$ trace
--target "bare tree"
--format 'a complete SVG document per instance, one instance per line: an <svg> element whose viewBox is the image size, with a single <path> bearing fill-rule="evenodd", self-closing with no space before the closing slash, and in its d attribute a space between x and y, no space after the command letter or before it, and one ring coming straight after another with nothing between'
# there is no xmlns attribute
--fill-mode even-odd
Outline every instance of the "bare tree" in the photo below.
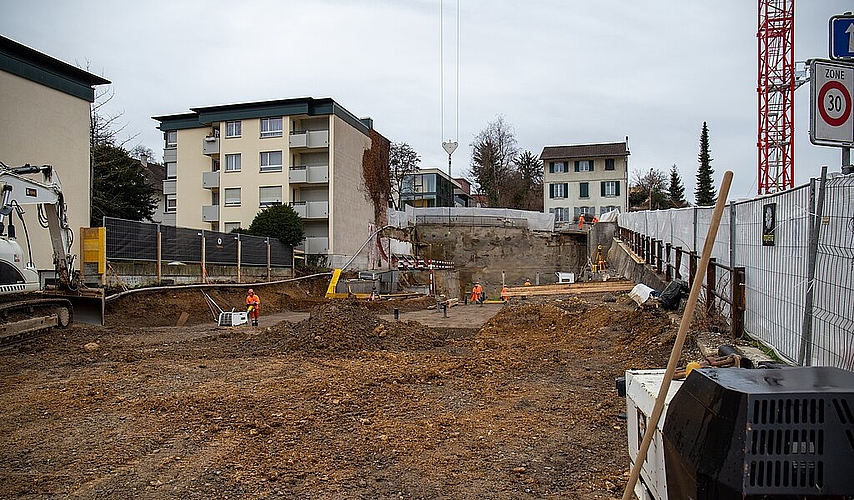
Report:
<svg viewBox="0 0 854 500"><path fill-rule="evenodd" d="M669 207L669 197L667 192L668 180L666 175L661 170L650 168L648 172L644 173L637 172L633 180L633 184L638 194L638 199L642 199L646 201L648 210L667 208Z"/></svg>
<svg viewBox="0 0 854 500"><path fill-rule="evenodd" d="M472 152L469 174L474 180L480 193L486 195L490 206L500 206L502 189L513 171L513 161L518 152L516 139L512 127L504 121L504 117L500 115L479 133L471 144Z"/></svg>
<svg viewBox="0 0 854 500"><path fill-rule="evenodd" d="M400 209L400 196L403 182L406 177L419 171L419 166L421 159L417 152L406 142L396 142L391 144L389 154L389 168L393 192L391 197L396 209Z"/></svg>

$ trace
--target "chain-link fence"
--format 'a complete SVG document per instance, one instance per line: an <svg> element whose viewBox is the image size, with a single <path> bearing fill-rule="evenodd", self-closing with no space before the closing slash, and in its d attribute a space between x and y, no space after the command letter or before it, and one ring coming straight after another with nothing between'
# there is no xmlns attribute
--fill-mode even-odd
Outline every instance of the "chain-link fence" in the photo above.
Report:
<svg viewBox="0 0 854 500"><path fill-rule="evenodd" d="M711 256L724 266L745 268L745 331L752 337L772 348L780 356L790 362L803 365L835 366L854 370L854 231L854 175L835 175L827 180L824 204L818 207L819 184L817 180L791 190L750 200L730 203L726 208ZM662 211L625 213L619 216L619 226L695 253L703 247L713 208L688 208ZM719 291L731 289L725 280L733 279L728 272L716 277ZM687 263L684 258L680 264L681 275L688 275ZM724 300L722 308L729 306Z"/></svg>
<svg viewBox="0 0 854 500"><path fill-rule="evenodd" d="M223 265L289 267L293 266L293 249L276 239L243 234L225 233L112 218L104 218L104 224L106 231L106 256L109 261L154 261L190 263L205 263ZM158 233L160 238L160 255L158 255Z"/></svg>

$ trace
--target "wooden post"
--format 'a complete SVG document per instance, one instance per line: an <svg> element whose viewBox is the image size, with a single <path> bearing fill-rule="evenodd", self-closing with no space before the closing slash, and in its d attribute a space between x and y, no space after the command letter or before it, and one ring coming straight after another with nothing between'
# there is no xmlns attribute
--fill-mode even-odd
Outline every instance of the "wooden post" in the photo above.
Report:
<svg viewBox="0 0 854 500"><path fill-rule="evenodd" d="M672 269L670 265L672 244L668 241L665 246L665 252L666 250L665 259L665 277L668 282L672 280Z"/></svg>
<svg viewBox="0 0 854 500"><path fill-rule="evenodd" d="M663 253L663 241L659 239L656 242L656 246L655 250L656 256L656 270L658 274L662 273Z"/></svg>
<svg viewBox="0 0 854 500"><path fill-rule="evenodd" d="M267 262L267 281L270 281L271 277L271 254L270 241L269 237L266 238Z"/></svg>
<svg viewBox="0 0 854 500"><path fill-rule="evenodd" d="M717 201L704 245L701 260L682 317L679 330L673 346L666 370L651 414L648 420L642 441L638 449L622 499L631 500L638 479L664 407L664 401L668 392L680 358L702 284L703 276L708 265L730 187L733 175L731 171L726 171L723 177Z"/></svg>
<svg viewBox="0 0 854 500"><path fill-rule="evenodd" d="M237 244L237 282L241 284L241 269L242 247L242 241L239 234L236 236Z"/></svg>
<svg viewBox="0 0 854 500"><path fill-rule="evenodd" d="M199 234L201 235L201 277L203 283L207 283L206 264L206 254L204 229Z"/></svg>
<svg viewBox="0 0 854 500"><path fill-rule="evenodd" d="M735 267L733 270L732 293L732 334L733 338L739 338L743 337L744 331L744 317L746 305L746 274L745 267Z"/></svg>
<svg viewBox="0 0 854 500"><path fill-rule="evenodd" d="M160 228L160 224L157 225L156 242L156 280L159 285L162 281L162 237Z"/></svg>
<svg viewBox="0 0 854 500"><path fill-rule="evenodd" d="M681 279L682 275L681 274L681 269L682 257L683 251L681 246L677 246L675 249L675 265L674 263L675 272L674 272L676 279Z"/></svg>
<svg viewBox="0 0 854 500"><path fill-rule="evenodd" d="M710 319L715 311L716 276L716 258L709 258L708 268L706 274L706 286L707 290L706 299L706 309L707 315Z"/></svg>

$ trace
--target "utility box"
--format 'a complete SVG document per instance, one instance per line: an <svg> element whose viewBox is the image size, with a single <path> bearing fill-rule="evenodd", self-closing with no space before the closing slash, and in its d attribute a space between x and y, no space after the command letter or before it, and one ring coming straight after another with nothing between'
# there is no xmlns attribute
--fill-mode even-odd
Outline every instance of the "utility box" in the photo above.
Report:
<svg viewBox="0 0 854 500"><path fill-rule="evenodd" d="M666 370L662 369L652 370L630 370L625 373L626 389L628 448L631 463L634 464L659 392ZM635 493L639 500L666 500L667 486L665 473L665 460L662 430L669 403L681 386L682 381L673 380L665 400L665 408L659 421L638 480L635 486Z"/></svg>

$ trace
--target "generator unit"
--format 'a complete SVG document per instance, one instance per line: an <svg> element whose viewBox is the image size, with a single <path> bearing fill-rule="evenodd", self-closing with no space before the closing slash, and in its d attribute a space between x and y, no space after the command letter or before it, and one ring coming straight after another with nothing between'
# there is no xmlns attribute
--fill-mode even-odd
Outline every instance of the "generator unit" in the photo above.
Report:
<svg viewBox="0 0 854 500"><path fill-rule="evenodd" d="M637 493L639 498L712 500L717 499L854 499L854 372L828 367L801 367L776 369L706 368L694 370L685 380L672 382L664 411L642 472ZM627 373L627 402L645 381L648 393L657 394L654 373ZM635 409L635 425L639 426L653 410L646 400L641 406L630 402L629 414ZM634 431L634 460L642 434L640 427ZM633 439L630 426L629 445L631 455ZM662 369L657 375L659 384L663 377Z"/></svg>

